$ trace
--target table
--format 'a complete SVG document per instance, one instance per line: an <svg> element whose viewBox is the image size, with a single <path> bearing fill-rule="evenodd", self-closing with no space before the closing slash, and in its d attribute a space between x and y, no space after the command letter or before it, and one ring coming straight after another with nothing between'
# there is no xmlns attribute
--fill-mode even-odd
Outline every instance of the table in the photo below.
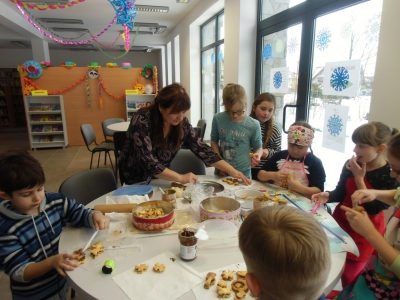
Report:
<svg viewBox="0 0 400 300"><path fill-rule="evenodd" d="M142 251L120 261L116 262L116 266L111 276L103 274L100 269L89 271L82 268L78 268L71 272L67 272L68 279L72 286L78 294L87 299L129 299L126 295L113 280L111 277L124 272L130 269L134 270L134 266L160 254L168 250L179 257L179 242L176 234L169 234L151 237L137 238L142 245ZM244 261L238 246L232 249L219 249L211 251L204 251L198 250L196 260L187 263L200 273ZM63 253L72 248L77 244L83 243L87 241L93 233L93 229L85 228L76 228L68 227L61 234L59 246L59 252ZM325 289L325 294L327 294L332 290L339 280L343 271L346 254L345 252L331 254L332 265ZM170 188L171 181L158 179L151 182L154 187L154 192L152 200L162 199L158 186L164 189ZM227 188L233 187L221 182L221 177L210 175L201 175L198 180L205 181L217 181L222 184ZM265 183L254 181L251 188L258 189L276 189L276 187ZM93 208L96 204L105 204L106 196L105 195L88 204L87 207ZM183 300L195 299L193 292L189 291L178 299ZM323 208L318 209L327 214Z"/></svg>
<svg viewBox="0 0 400 300"><path fill-rule="evenodd" d="M129 126L130 122L121 122L117 123L114 123L107 126L108 129L115 131L127 131Z"/></svg>

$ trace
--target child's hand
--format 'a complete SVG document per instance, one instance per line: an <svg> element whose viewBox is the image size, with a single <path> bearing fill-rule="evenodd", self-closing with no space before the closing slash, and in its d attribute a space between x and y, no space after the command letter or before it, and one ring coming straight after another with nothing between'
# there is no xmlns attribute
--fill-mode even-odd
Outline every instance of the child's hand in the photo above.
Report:
<svg viewBox="0 0 400 300"><path fill-rule="evenodd" d="M58 254L49 258L50 260L51 265L61 276L65 277L66 275L65 270L69 271L73 271L75 268L79 266L79 264L71 260L76 259L77 255L69 254L65 253L67 254Z"/></svg>
<svg viewBox="0 0 400 300"><path fill-rule="evenodd" d="M267 158L269 154L269 150L267 149L263 149L263 152L261 158L263 159Z"/></svg>
<svg viewBox="0 0 400 300"><path fill-rule="evenodd" d="M342 205L342 206L339 207L346 212L345 214L351 226L356 232L365 237L367 235L375 231L376 230L370 219L365 211L360 212L348 207Z"/></svg>
<svg viewBox="0 0 400 300"><path fill-rule="evenodd" d="M346 169L350 170L353 174L355 178L359 178L360 179L364 178L364 177L366 173L366 164L364 163L363 162L362 167L360 167L355 156L352 156L352 157L346 165Z"/></svg>
<svg viewBox="0 0 400 300"><path fill-rule="evenodd" d="M260 162L260 158L258 153L254 153L251 159L251 167L253 168L259 164Z"/></svg>
<svg viewBox="0 0 400 300"><path fill-rule="evenodd" d="M272 172L274 173L272 177L273 177L273 180L277 183L281 183L287 180L287 178L289 175L289 173L281 172Z"/></svg>
<svg viewBox="0 0 400 300"><path fill-rule="evenodd" d="M296 191L294 190L300 190L298 189L302 187L302 184L297 180L298 179L294 177L296 176L289 176L287 179L287 185L288 189L292 190Z"/></svg>
<svg viewBox="0 0 400 300"><path fill-rule="evenodd" d="M93 215L93 222L95 225L95 229L96 231L108 228L110 223L110 219L99 212L95 212Z"/></svg>
<svg viewBox="0 0 400 300"><path fill-rule="evenodd" d="M315 202L318 201L322 204L324 204L328 202L329 200L329 193L327 192L320 192L322 193L313 194L311 197L311 202Z"/></svg>
<svg viewBox="0 0 400 300"><path fill-rule="evenodd" d="M354 206L357 204L361 204L375 200L377 197L375 190L366 189L362 189L354 192L351 197L353 206Z"/></svg>

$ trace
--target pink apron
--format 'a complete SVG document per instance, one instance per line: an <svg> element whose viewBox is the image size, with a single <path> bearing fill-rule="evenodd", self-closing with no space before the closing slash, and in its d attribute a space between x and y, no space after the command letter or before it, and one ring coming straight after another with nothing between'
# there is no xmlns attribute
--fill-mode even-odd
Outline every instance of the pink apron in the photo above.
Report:
<svg viewBox="0 0 400 300"><path fill-rule="evenodd" d="M294 177L303 185L308 187L309 183L308 177L305 171L304 163L305 159L308 154L304 157L304 158L302 162L293 162L289 161L289 154L286 159L286 160L278 172L288 173L288 174L296 176ZM279 183L280 187L287 188L287 182L286 180L283 182Z"/></svg>

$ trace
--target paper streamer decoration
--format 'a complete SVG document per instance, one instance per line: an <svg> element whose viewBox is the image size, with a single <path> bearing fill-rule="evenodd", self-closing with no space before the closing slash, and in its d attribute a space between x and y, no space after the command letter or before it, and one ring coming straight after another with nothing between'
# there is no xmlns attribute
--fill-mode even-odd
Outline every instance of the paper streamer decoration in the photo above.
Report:
<svg viewBox="0 0 400 300"><path fill-rule="evenodd" d="M39 5L28 3L24 3L19 0L9 0L12 2L26 8L37 10L49 10L62 9L74 6L75 5L83 2L86 0L71 0L71 2L66 4L59 4L43 5Z"/></svg>

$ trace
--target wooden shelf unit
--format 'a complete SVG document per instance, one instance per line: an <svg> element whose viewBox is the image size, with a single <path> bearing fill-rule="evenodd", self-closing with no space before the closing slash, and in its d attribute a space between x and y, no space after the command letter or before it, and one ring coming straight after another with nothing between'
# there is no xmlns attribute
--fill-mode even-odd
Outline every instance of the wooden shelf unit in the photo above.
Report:
<svg viewBox="0 0 400 300"><path fill-rule="evenodd" d="M25 100L24 102L26 114L26 121L28 125L28 133L31 149L43 148L60 147L65 148L68 144L67 127L64 106L63 96L59 95L53 95L51 96L25 96Z"/></svg>
<svg viewBox="0 0 400 300"><path fill-rule="evenodd" d="M149 105L153 103L156 95L154 94L126 94L126 111L127 121L129 122L133 113L143 106L145 106Z"/></svg>

